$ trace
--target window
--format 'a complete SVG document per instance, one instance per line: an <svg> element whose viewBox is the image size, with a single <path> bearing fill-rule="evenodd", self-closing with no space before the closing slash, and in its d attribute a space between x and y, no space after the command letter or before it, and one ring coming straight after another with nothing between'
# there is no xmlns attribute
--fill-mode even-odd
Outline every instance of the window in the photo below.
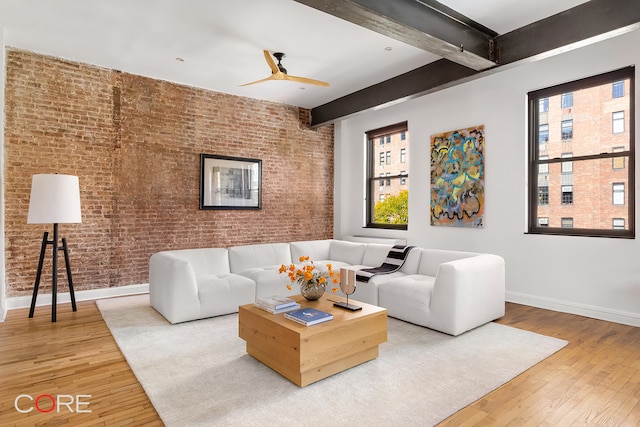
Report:
<svg viewBox="0 0 640 427"><path fill-rule="evenodd" d="M549 99L547 98L543 98L539 100L539 112L548 112L549 108Z"/></svg>
<svg viewBox="0 0 640 427"><path fill-rule="evenodd" d="M572 205L574 200L573 197L573 186L571 185L563 185L565 186L561 186L561 204L564 205Z"/></svg>
<svg viewBox="0 0 640 427"><path fill-rule="evenodd" d="M380 145L384 145L384 137L380 137L379 140Z"/></svg>
<svg viewBox="0 0 640 427"><path fill-rule="evenodd" d="M613 158L612 159L612 169L616 170L619 169L624 169L625 167L625 158L623 157L615 157ZM625 151L625 147L613 147L611 152L618 153L623 152Z"/></svg>
<svg viewBox="0 0 640 427"><path fill-rule="evenodd" d="M625 187L624 183L613 183L612 186L612 200L614 205L624 205L625 203Z"/></svg>
<svg viewBox="0 0 640 427"><path fill-rule="evenodd" d="M566 93L561 95L561 108L565 109L567 108L571 108L573 105L573 93Z"/></svg>
<svg viewBox="0 0 640 427"><path fill-rule="evenodd" d="M612 98L620 98L624 96L624 81L617 81L612 84Z"/></svg>
<svg viewBox="0 0 640 427"><path fill-rule="evenodd" d="M635 238L635 193L626 189L635 189L634 103L635 67L627 67L615 71L535 91L528 93L528 116L529 130L528 159L528 232L534 234L546 234ZM565 110L569 105L573 109L570 113ZM548 139L548 147L540 142Z"/></svg>
<svg viewBox="0 0 640 427"><path fill-rule="evenodd" d="M569 161L563 161L561 165L561 172L562 174L566 174L573 173L573 163ZM571 158L573 154L569 153L564 153L560 156L563 158Z"/></svg>
<svg viewBox="0 0 640 427"><path fill-rule="evenodd" d="M564 140L569 140L573 138L573 120L565 120L561 122L561 138L564 142Z"/></svg>
<svg viewBox="0 0 640 427"><path fill-rule="evenodd" d="M367 184L366 207L366 227L379 228L402 229L406 230L408 222L408 143L409 135L407 123L403 122L398 124L367 132ZM380 146L379 141L381 137L385 142L384 146Z"/></svg>
<svg viewBox="0 0 640 427"><path fill-rule="evenodd" d="M624 218L613 218L612 221L612 229L617 230L624 230L625 228L625 222Z"/></svg>
<svg viewBox="0 0 640 427"><path fill-rule="evenodd" d="M548 124L542 124L540 125L539 126L539 133L538 131L539 137L539 142L540 144L547 143L549 140L549 128Z"/></svg>
<svg viewBox="0 0 640 427"><path fill-rule="evenodd" d="M543 163L539 164L539 174L544 175L548 175L549 171L549 164L547 163ZM547 160L549 156L545 155L540 155L540 160Z"/></svg>
<svg viewBox="0 0 640 427"><path fill-rule="evenodd" d="M540 186L539 189L539 193L538 204L541 205L548 205L549 203L549 187L547 186Z"/></svg>
<svg viewBox="0 0 640 427"><path fill-rule="evenodd" d="M613 134L624 133L625 129L624 122L624 111L620 111L616 112L612 112L612 130Z"/></svg>

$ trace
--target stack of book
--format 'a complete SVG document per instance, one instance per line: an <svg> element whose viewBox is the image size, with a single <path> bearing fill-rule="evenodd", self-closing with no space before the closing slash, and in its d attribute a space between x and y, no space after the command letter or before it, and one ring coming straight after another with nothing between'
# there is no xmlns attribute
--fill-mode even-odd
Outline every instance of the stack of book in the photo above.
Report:
<svg viewBox="0 0 640 427"><path fill-rule="evenodd" d="M289 319L304 325L309 326L324 322L329 321L333 319L333 315L329 313L319 310L312 308L306 308L298 310L286 312L284 315L285 318Z"/></svg>
<svg viewBox="0 0 640 427"><path fill-rule="evenodd" d="M300 309L300 304L294 300L290 298L282 296L271 296L269 297L259 298L254 302L255 306L270 313L274 314L283 313L294 310Z"/></svg>

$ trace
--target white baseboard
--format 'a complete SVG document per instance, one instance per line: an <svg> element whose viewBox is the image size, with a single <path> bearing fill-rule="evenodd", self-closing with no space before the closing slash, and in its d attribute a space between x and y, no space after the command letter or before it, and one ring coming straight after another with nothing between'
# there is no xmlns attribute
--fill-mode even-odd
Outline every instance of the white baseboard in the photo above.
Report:
<svg viewBox="0 0 640 427"><path fill-rule="evenodd" d="M637 327L640 327L640 314L614 310L599 307L580 304L514 292L506 291L506 301L555 311L583 316Z"/></svg>
<svg viewBox="0 0 640 427"><path fill-rule="evenodd" d="M141 294L149 292L149 284L139 284L133 285L98 289L77 291L75 293L75 297L76 301L83 301L122 296ZM15 297L7 298L7 310L30 307L32 296ZM51 305L52 298L50 294L39 294L36 301L36 306ZM57 298L57 303L67 303L71 301L69 292L58 293Z"/></svg>

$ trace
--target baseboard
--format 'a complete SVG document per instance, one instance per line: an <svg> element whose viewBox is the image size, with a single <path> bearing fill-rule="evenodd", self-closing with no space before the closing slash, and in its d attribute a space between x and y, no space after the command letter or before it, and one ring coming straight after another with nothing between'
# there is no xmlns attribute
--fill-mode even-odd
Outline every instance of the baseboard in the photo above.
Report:
<svg viewBox="0 0 640 427"><path fill-rule="evenodd" d="M640 327L640 314L628 312L607 309L600 307L586 305L548 298L514 292L506 291L506 301L555 311L583 316L637 327Z"/></svg>
<svg viewBox="0 0 640 427"><path fill-rule="evenodd" d="M122 296L141 294L149 292L149 284L139 284L124 286L89 290L75 291L75 297L76 301L83 301ZM7 298L7 310L30 307L32 296L15 297ZM36 301L36 306L51 305L51 294L39 294ZM57 300L58 304L63 303L67 303L71 301L69 292L67 292L57 294Z"/></svg>

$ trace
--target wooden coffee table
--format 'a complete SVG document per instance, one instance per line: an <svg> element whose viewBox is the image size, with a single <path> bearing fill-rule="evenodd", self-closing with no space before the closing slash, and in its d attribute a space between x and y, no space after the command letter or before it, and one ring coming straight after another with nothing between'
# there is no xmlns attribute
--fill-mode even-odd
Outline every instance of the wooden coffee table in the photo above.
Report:
<svg viewBox="0 0 640 427"><path fill-rule="evenodd" d="M387 341L387 309L348 299L350 304L361 306L362 310L353 312L333 307L333 301L344 301L342 297L327 293L319 301L308 301L299 295L291 297L301 304L302 308L311 307L334 314L333 320L311 326L305 326L284 318L284 314L271 314L250 304L239 307L239 337L245 340L247 353L298 385L302 387L378 357L378 345Z"/></svg>

